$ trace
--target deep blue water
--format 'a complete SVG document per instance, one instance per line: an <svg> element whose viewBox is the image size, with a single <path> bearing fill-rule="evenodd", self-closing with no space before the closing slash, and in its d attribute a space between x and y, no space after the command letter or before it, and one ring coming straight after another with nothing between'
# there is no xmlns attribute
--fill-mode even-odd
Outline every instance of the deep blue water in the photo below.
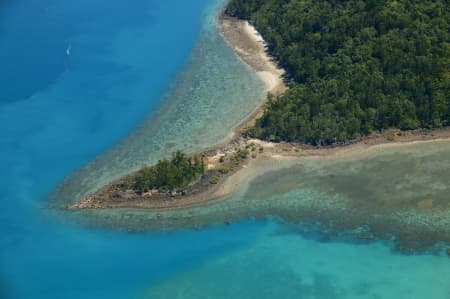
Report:
<svg viewBox="0 0 450 299"><path fill-rule="evenodd" d="M189 263L209 250L203 241L211 239L212 230L203 234L181 233L175 237L152 235L132 235L90 230L63 225L41 215L39 209L45 207L46 197L63 178L124 137L158 105L165 91L187 59L199 33L201 16L211 1L201 0L188 2L177 0L162 1L144 0L130 2L97 0L91 1L20 0L0 2L0 91L0 121L2 128L0 143L0 196L1 204L0 297L23 298L97 298L101 295L118 298L126 298L161 275ZM187 246L181 255L179 249L180 241ZM223 245L208 242L212 248ZM182 242L193 237L196 242Z"/></svg>
<svg viewBox="0 0 450 299"><path fill-rule="evenodd" d="M208 1L197 1L187 4L181 1L137 1L131 5L125 2L93 1L42 1L24 0L5 2L0 25L0 60L2 64L0 79L2 93L0 99L3 136L0 142L2 171L10 181L3 181L14 195L18 192L15 183L26 180L36 196L45 192L71 170L82 165L130 132L159 102L162 94L185 60L198 35L200 16Z"/></svg>
<svg viewBox="0 0 450 299"><path fill-rule="evenodd" d="M447 257L425 255L410 257L392 252L389 246L382 242L360 245L338 242L319 242L320 237L310 238L273 221L258 222L246 221L227 226L216 226L198 231L182 230L170 233L132 233L88 228L67 223L42 211L46 208L47 197L64 178L105 151L128 135L159 105L178 72L183 68L199 36L204 13L217 13L217 0L137 0L132 2L97 0L7 0L0 3L0 151L0 298L205 298L269 298L286 291L280 298L298 298L301 293L306 298L422 298L450 298L450 293L445 286L445 278L450 276ZM217 87L223 86L219 77Z"/></svg>

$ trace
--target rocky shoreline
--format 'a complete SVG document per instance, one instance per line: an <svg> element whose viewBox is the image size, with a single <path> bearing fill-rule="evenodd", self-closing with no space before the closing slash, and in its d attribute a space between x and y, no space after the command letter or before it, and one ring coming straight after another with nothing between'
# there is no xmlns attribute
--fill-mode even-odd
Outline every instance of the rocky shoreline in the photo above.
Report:
<svg viewBox="0 0 450 299"><path fill-rule="evenodd" d="M445 141L450 138L450 129L441 129L439 130L420 130L403 132L398 130L391 130L369 136L345 145L319 148L303 144L287 143L275 143L241 137L232 141L228 145L206 150L200 154L206 161L208 171L202 178L185 188L181 188L168 192L162 192L158 190L152 190L142 193L131 190L124 190L120 187L127 176L108 184L95 193L83 199L78 203L65 207L70 210L85 209L103 209L122 208L153 209L158 210L184 208L202 205L218 200L233 193L238 186L237 181L241 181L248 174L241 171L251 172L253 167L249 165L250 160L254 166L261 161L279 161L283 160L288 161L314 159L338 159L347 157L386 146L393 147L404 144L413 144L419 142L434 142ZM231 158L243 149L249 152L237 163Z"/></svg>
<svg viewBox="0 0 450 299"><path fill-rule="evenodd" d="M220 192L224 180L246 166L249 159L256 159L257 155L263 152L263 147L256 148L256 143L248 143L241 139L239 141L235 140L226 146L215 149L209 149L199 154L203 159L207 167L206 173L198 180L184 188L177 188L173 190L167 191L155 189L144 192L129 189L124 191L122 187L127 179L135 174L133 173L128 175L108 184L95 193L83 199L78 203L72 205L68 205L67 209L72 210L83 209L118 208L163 209L179 207L186 207L198 204L203 204L221 197Z"/></svg>

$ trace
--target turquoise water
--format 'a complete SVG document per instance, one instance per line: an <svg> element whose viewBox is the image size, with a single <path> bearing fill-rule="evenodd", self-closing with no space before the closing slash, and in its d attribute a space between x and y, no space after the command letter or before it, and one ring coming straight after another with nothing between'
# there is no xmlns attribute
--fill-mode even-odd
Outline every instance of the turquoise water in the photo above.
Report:
<svg viewBox="0 0 450 299"><path fill-rule="evenodd" d="M312 230L301 235L299 227L267 222L261 229L251 243L225 254L211 258L188 271L171 277L147 292L143 298L317 298L324 299L359 298L449 298L448 278L450 274L449 262L438 256L409 256L393 253L385 243L359 244L322 239Z"/></svg>
<svg viewBox="0 0 450 299"><path fill-rule="evenodd" d="M46 211L49 196L64 202L73 201L110 179L146 163L151 163L178 148L193 151L223 139L240 118L253 111L264 92L262 82L236 58L217 33L216 15L222 1L138 0L131 3L100 0L89 1L19 0L0 2L0 122L3 128L0 140L0 222L0 298L233 298L288 297L295 293L297 298L450 298L450 290L444 279L449 276L450 263L448 257L428 254L409 256L391 250L392 243L382 241L360 244L339 236L327 237L319 232L281 223L274 220L241 222L226 226L218 225L199 230L131 233L122 230L90 228L73 223Z"/></svg>

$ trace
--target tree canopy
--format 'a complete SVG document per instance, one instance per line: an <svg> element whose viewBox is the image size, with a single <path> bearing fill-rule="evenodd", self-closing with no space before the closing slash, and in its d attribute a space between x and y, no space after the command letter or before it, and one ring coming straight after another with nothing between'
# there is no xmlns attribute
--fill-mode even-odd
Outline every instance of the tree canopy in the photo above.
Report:
<svg viewBox="0 0 450 299"><path fill-rule="evenodd" d="M178 151L172 155L171 159L160 160L155 166L145 167L138 171L134 176L130 177L126 184L125 188L132 188L132 189L145 192L152 189L167 190L167 191L185 187L199 178L203 174L205 173L205 166L202 158L194 157L188 157L183 153Z"/></svg>
<svg viewBox="0 0 450 299"><path fill-rule="evenodd" d="M450 9L446 0L303 0L231 0L225 13L250 21L262 35L268 44L268 49L286 71L291 88L276 99L269 99L264 115L248 132L252 136L268 140L296 141L317 144L327 144L349 140L372 132L394 127L402 129L432 128L450 125Z"/></svg>

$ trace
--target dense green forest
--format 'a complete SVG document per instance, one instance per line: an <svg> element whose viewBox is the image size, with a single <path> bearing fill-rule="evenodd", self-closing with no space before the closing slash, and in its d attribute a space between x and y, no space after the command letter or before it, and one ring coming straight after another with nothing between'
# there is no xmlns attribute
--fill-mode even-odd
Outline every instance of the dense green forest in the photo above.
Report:
<svg viewBox="0 0 450 299"><path fill-rule="evenodd" d="M186 157L186 155L181 152L177 152L172 155L171 159L160 160L155 166L149 167L145 167L140 170L134 175L128 178L123 187L126 189L133 189L139 191L145 192L149 190L154 189L169 191L173 190L177 188L182 188L198 179L201 175L205 173L205 166L202 158L194 157Z"/></svg>
<svg viewBox="0 0 450 299"><path fill-rule="evenodd" d="M268 140L300 141L316 144L327 144L344 141L392 127L403 129L430 128L450 125L450 8L446 0L347 0L232 0L226 10L226 14L250 21L262 35L268 44L268 49L286 71L291 88L276 99L269 99L264 116L248 132L252 136Z"/></svg>

